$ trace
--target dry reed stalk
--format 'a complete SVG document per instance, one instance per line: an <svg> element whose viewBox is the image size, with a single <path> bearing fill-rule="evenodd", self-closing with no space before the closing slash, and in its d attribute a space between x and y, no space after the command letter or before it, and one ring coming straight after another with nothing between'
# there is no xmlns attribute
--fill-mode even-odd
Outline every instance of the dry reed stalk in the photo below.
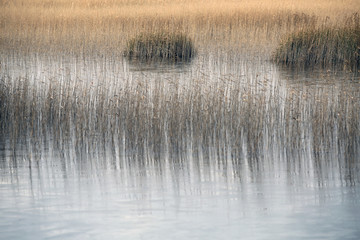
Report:
<svg viewBox="0 0 360 240"><path fill-rule="evenodd" d="M111 83L98 81L91 84L84 80L73 82L69 76L49 80L40 86L34 83L28 78L10 79L4 73L0 80L0 119L2 136L8 136L14 142L25 137L40 137L51 133L55 141L72 140L78 148L85 146L90 150L94 142L110 139L121 144L128 154L150 151L157 153L167 148L175 155L190 148L200 152L210 152L212 145L221 156L228 152L237 157L242 154L257 158L263 154L265 147L277 148L269 143L269 139L277 140L289 151L303 144L303 136L311 137L316 153L332 138L331 134L338 134L340 144L355 152L359 141L359 92L352 93L353 101L342 95L347 89L335 94L337 104L330 104L323 92L310 92L308 99L301 99L295 95L287 96L286 101L278 97L279 89L268 95L264 95L266 89L250 81L245 86L221 79L215 83L207 83L205 79L196 79L184 87L175 81L171 86L159 85L154 86L146 79L123 79L121 86ZM211 46L230 48L245 44L258 48L275 44L284 34L310 26L342 26L346 23L344 17L360 9L356 1L291 1L243 1L242 4L220 0L191 2L173 1L97 1L85 0L81 1L57 0L50 3L38 0L22 1L0 2L0 54L6 55L9 50L25 54L33 52L53 53L77 53L95 55L122 54L127 40L141 32L170 31L182 32L190 36L200 50L205 51ZM293 113L293 109L298 109L298 114Z"/></svg>
<svg viewBox="0 0 360 240"><path fill-rule="evenodd" d="M28 1L20 0L13 1L1 1L0 6L0 30L1 34L0 45L0 50L13 49L26 52L64 52L73 53L82 52L88 54L121 54L125 47L127 40L141 33L146 32L150 33L159 31L182 32L194 39L195 45L205 49L208 45L221 47L225 45L237 48L247 46L252 46L258 48L260 44L263 48L271 47L277 43L283 35L310 25L342 25L344 16L348 16L354 12L359 12L360 8L356 0L334 1L317 0L313 1L306 0L300 1L251 1L247 0L239 2L214 0L210 1L158 1L154 0L146 1L103 1L87 0L81 1L59 0L48 2L33 0Z"/></svg>
<svg viewBox="0 0 360 240"><path fill-rule="evenodd" d="M110 140L118 142L130 153L142 152L152 154L159 154L167 149L173 155L192 149L192 151L209 155L213 148L220 154L245 155L253 159L263 159L264 149L285 147L290 155L294 149L305 148L303 139L310 139L315 153L323 153L338 143L354 152L359 142L359 93L351 88L336 89L330 87L326 89L312 88L290 91L284 98L280 97L282 89L271 90L265 85L260 85L258 81L240 84L236 82L221 80L210 83L203 79L195 80L185 85L181 85L177 82L167 83L160 81L155 84L143 78L129 80L124 79L120 87L109 87L116 83L99 81L92 84L79 80L75 83L69 79L48 81L40 85L24 78L12 79L2 77L0 87L0 114L1 136L7 136L14 143L21 139L31 138L40 139L44 136L52 135L54 141L71 141L79 148L87 147L89 152L94 144ZM273 147L272 142L282 143Z"/></svg>

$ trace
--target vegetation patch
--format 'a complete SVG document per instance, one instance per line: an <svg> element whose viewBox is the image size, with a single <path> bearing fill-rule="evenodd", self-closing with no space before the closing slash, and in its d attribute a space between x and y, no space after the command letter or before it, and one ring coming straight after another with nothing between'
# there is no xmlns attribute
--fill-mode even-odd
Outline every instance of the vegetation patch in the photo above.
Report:
<svg viewBox="0 0 360 240"><path fill-rule="evenodd" d="M171 33L143 33L129 40L126 46L125 55L128 59L133 60L138 60L142 61L155 60L180 61L189 61L194 55L194 49L193 44L190 38L183 34Z"/></svg>
<svg viewBox="0 0 360 240"><path fill-rule="evenodd" d="M335 66L348 67L358 69L360 66L360 28L358 24L357 25L340 28L330 28L308 29L299 31L286 36L281 42L274 55L274 60L279 63L291 66L320 66L324 67Z"/></svg>

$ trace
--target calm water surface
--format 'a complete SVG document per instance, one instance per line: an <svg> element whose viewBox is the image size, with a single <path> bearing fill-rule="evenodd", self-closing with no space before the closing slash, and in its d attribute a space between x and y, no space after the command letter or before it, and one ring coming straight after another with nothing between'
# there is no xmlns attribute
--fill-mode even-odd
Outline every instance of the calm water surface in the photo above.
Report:
<svg viewBox="0 0 360 240"><path fill-rule="evenodd" d="M199 57L188 64L154 66L130 64L125 61L93 60L84 61L76 58L48 59L42 57L20 58L2 57L2 76L27 77L37 82L64 77L89 81L114 81L118 79L145 78L155 82L176 80L185 85L197 78L205 78L207 82L226 81L236 81L240 84L266 85L264 94L277 91L279 100L279 116L286 115L286 99L292 94L311 96L294 102L293 111L301 115L300 124L290 124L280 118L270 126L263 126L264 133L257 155L248 154L246 141L240 143L240 153L230 144L232 137L221 139L216 143L197 148L188 143L189 147L172 152L167 145L159 155L149 151L131 152L116 142L105 139L100 143L96 142L84 150L75 145L73 140L52 139L51 135L37 140L24 138L14 147L4 135L0 139L0 239L360 239L360 233L360 147L359 122L351 123L355 130L349 135L341 135L337 129L339 123L320 126L321 134L314 128L319 127L313 119L311 109L317 110L316 98L328 94L328 103L320 106L329 108L325 113L344 106L351 108L351 102L343 102L340 93L346 92L349 96L345 99L358 98L359 77L351 73L324 71L291 71L277 67L265 61L243 59L241 55L209 55ZM297 131L301 135L293 146L288 144L287 138L296 136Z"/></svg>

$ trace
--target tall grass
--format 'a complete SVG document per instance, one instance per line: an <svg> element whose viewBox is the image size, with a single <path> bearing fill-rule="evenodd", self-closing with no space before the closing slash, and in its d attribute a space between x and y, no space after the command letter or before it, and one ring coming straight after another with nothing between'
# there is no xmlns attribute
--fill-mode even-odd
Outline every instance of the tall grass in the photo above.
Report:
<svg viewBox="0 0 360 240"><path fill-rule="evenodd" d="M127 78L110 81L103 79L91 82L84 78L74 79L66 75L49 79L38 79L32 76L13 77L4 70L0 77L0 115L1 137L6 136L14 147L17 141L30 138L34 140L49 136L60 144L65 139L80 148L85 147L90 151L93 145L98 140L117 142L127 154L139 154L168 152L177 154L191 149L202 154L209 154L213 149L220 154L238 157L244 155L257 159L266 153L266 149L283 147L288 151L307 146L304 139L311 139L310 147L315 154L326 154L328 147L338 146L356 151L359 141L359 93L350 88L338 89L332 88L327 92L317 92L310 88L303 92L292 93L276 86L266 87L264 82L251 79L241 84L235 79L220 78L209 83L207 78L196 77L186 84L180 84L178 79L167 81L153 81L146 78ZM346 16L359 11L360 7L357 0L333 1L318 0L288 1L196 1L124 1L111 0L107 1L85 0L76 1L64 0L47 1L33 0L0 1L0 48L1 60L9 56L40 54L60 56L68 54L107 57L114 59L122 55L129 40L141 33L168 32L180 32L191 38L199 52L208 53L221 49L234 54L234 50L244 49L246 54L252 51L265 60L285 34L310 27L344 27ZM282 143L275 147L274 141ZM333 138L336 143L328 142Z"/></svg>
<svg viewBox="0 0 360 240"><path fill-rule="evenodd" d="M13 79L2 77L0 83L0 127L0 143L10 142L1 146L4 159L8 159L9 150L14 150L14 161L0 161L0 165L7 169L16 168L17 161L29 160L30 166L37 167L40 161L50 167L54 164L51 159L36 154L48 153L52 149L61 162L63 172L74 166L80 171L104 167L113 167L146 174L148 167L165 172L170 169L171 173L186 169L185 174L194 173L202 175L211 168L218 174L229 174L241 180L258 179L265 174L276 174L270 170L277 167L287 172L290 179L302 181L308 177L314 177L321 184L327 184L332 175L340 174L340 180L345 184L355 184L358 180L360 137L360 95L356 83L350 84L333 80L340 76L323 77L327 83L322 87L307 86L283 87L269 79L245 77L242 82L232 79L220 78L210 84L206 76L184 84L176 78L169 81L157 81L145 78L122 79L118 82L103 82L71 81L67 78L40 83L28 78ZM322 73L315 77L322 77Z"/></svg>
<svg viewBox="0 0 360 240"><path fill-rule="evenodd" d="M188 61L194 56L195 52L193 44L191 40L186 35L178 33L165 33L163 32L161 33L141 34L129 40L125 49L124 53L126 57L132 60L141 60L139 61L148 60L164 60L176 62L177 61Z"/></svg>
<svg viewBox="0 0 360 240"><path fill-rule="evenodd" d="M195 47L205 51L216 48L253 49L260 54L270 54L283 35L309 26L330 25L344 25L344 17L360 11L359 3L355 0L337 1L314 0L290 1L267 1L263 0L255 1L245 0L240 2L215 0L207 1L198 0L194 1L185 0L165 1L151 0L147 1L101 0L83 0L79 1L61 0L48 1L30 0L0 1L0 30L1 34L0 47L1 52L10 50L15 51L46 53L82 53L96 55L110 54L115 55L121 55L125 49L127 41L141 33L150 33L162 31L183 33L193 39Z"/></svg>
<svg viewBox="0 0 360 240"><path fill-rule="evenodd" d="M146 79L125 79L121 82L101 82L90 84L85 81L56 80L42 83L34 83L25 78L13 79L1 77L0 110L1 136L8 136L14 146L22 139L31 139L35 141L49 135L56 142L69 141L78 148L86 148L91 153L93 144L100 142L117 142L120 149L124 149L124 154L154 154L159 155L165 152L175 155L189 151L210 154L212 148L228 156L246 156L253 159L263 159L264 155L278 148L285 148L289 153L295 149L310 148L313 154L327 154L330 149L339 147L349 153L353 151L355 156L360 140L359 112L360 94L350 86L330 87L326 91L319 88L298 89L285 91L274 85L268 85L261 81L249 79L242 83L220 79L216 82L210 83L206 79L198 79L186 84L181 84L175 80L169 82L163 81L154 82Z"/></svg>
<svg viewBox="0 0 360 240"><path fill-rule="evenodd" d="M305 29L291 34L283 39L275 53L275 61L288 65L296 65L313 66L317 65L324 66L340 66L349 67L355 69L360 67L360 22L358 13L351 17L345 27L337 28L322 27L317 29L311 28Z"/></svg>

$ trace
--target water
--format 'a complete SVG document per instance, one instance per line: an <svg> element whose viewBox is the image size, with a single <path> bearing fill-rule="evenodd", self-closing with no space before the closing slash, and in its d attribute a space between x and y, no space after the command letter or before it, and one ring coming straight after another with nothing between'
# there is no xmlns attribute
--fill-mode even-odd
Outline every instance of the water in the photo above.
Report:
<svg viewBox="0 0 360 240"><path fill-rule="evenodd" d="M242 116L215 110L218 127L214 124L214 133L208 132L206 123L195 125L206 128L197 129L190 124L176 136L181 137L178 141L172 140L165 126L160 145L150 149L145 146L153 140L145 138L143 147L130 149L126 143L127 134L121 135L121 131L101 138L82 139L79 143L75 134L65 139L55 137L50 130L39 138L33 138L26 134L14 143L4 134L0 140L0 239L249 239L360 239L360 174L360 145L358 101L359 77L351 73L314 70L308 71L291 71L281 68L261 59L249 59L239 54L227 54L213 53L201 55L186 65L135 65L121 59L82 59L74 57L48 58L41 56L21 57L2 56L1 76L26 77L33 83L55 80L85 81L89 84L110 83L124 79L147 82L152 89L164 87L170 92L174 82L184 87L178 93L185 93L195 80L203 79L202 91L224 86L231 90L238 84L248 95L244 94L239 109L255 114L256 118L228 121L228 116ZM236 126L227 126L229 122L240 123L238 132ZM114 86L122 86L118 81Z"/></svg>
<svg viewBox="0 0 360 240"><path fill-rule="evenodd" d="M319 179L319 176L312 178L298 177L299 173L273 166L270 173L267 168L257 175L245 166L220 159L196 160L190 158L181 160L163 159L159 162L148 162L144 165L124 159L113 159L104 153L84 159L76 156L63 157L55 155L43 155L30 162L26 160L19 161L16 166L1 166L1 221L1 239L182 239L186 238L193 239L235 239L241 237L247 239L292 239L356 239L359 235L359 186L340 182L338 178Z"/></svg>

